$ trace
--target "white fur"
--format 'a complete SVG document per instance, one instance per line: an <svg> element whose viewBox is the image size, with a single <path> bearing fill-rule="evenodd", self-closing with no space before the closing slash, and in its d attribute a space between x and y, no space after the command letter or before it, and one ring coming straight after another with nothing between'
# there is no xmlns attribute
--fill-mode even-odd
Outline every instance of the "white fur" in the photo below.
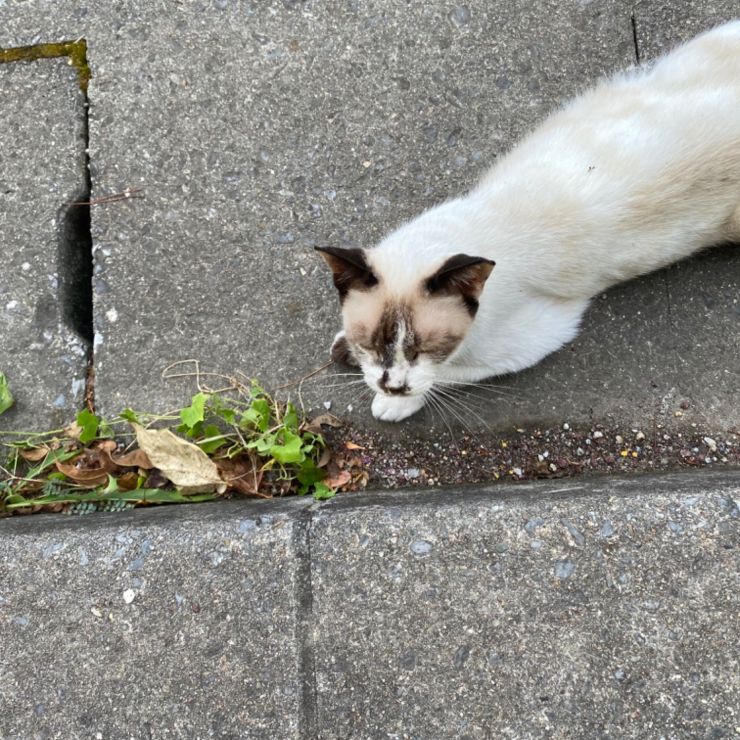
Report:
<svg viewBox="0 0 740 740"><path fill-rule="evenodd" d="M590 298L612 285L668 265L712 244L740 237L740 21L733 21L697 37L644 71L630 71L598 85L557 112L493 167L470 194L440 205L399 228L366 254L375 272L382 277L387 294L401 296L418 288L419 280L453 254L461 253L495 259L495 268L484 289L475 321L459 348L421 386L433 381L472 381L529 367L574 338ZM397 421L420 409L425 389L420 397L377 396L372 411L379 418Z"/></svg>

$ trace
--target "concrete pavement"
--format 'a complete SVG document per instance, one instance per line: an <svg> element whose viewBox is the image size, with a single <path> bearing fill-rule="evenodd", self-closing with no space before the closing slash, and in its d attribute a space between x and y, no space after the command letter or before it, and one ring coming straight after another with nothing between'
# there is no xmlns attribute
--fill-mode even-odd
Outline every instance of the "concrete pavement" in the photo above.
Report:
<svg viewBox="0 0 740 740"><path fill-rule="evenodd" d="M164 508L71 520L52 515L17 518L0 522L0 735L9 740L36 738L495 738L731 738L740 731L738 552L740 477L737 472L623 478L598 478L427 492L351 494L321 505L302 499Z"/></svg>
<svg viewBox="0 0 740 740"><path fill-rule="evenodd" d="M93 207L96 403L109 416L128 406L159 411L182 404L194 388L192 380L164 381L160 373L173 362L197 358L207 370L256 376L271 387L298 378L321 363L338 323L338 306L326 272L313 253L314 244L369 245L390 228L432 204L471 186L482 171L557 105L600 76L648 58L736 12L732 2L682 4L680 14L671 3L603 3L511 2L501 6L479 1L457 6L434 3L151 3L9 2L0 7L0 47L86 37L91 68L89 146L94 198L142 187L144 197ZM727 249L609 292L595 301L579 339L535 368L499 382L506 394L488 393L478 409L489 430L529 424L556 425L564 421L640 427L653 419L680 426L673 413L682 399L691 402L691 420L710 433L737 422L739 274L737 250ZM373 426L367 402L319 377L303 385L302 397L308 406L321 409L325 403L360 426ZM48 419L50 401L39 393L37 411L22 404L8 422L19 426ZM11 144L25 159L44 162L33 136ZM26 251L30 240L14 227L3 236L9 250ZM6 357L3 369L22 397L27 378ZM406 426L427 436L431 420L423 415ZM64 202L59 196L46 207L48 219Z"/></svg>

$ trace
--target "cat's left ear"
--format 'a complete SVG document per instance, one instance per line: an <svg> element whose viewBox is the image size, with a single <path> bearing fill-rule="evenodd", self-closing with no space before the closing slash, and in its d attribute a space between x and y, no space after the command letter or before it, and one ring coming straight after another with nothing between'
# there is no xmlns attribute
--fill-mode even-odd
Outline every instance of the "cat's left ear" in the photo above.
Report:
<svg viewBox="0 0 740 740"><path fill-rule="evenodd" d="M368 289L379 283L367 262L364 251L357 248L315 247L332 270L334 283L342 301L351 289Z"/></svg>
<svg viewBox="0 0 740 740"><path fill-rule="evenodd" d="M425 281L425 287L432 294L460 294L472 314L478 309L478 299L489 276L496 263L490 259L459 254L447 259L435 273Z"/></svg>

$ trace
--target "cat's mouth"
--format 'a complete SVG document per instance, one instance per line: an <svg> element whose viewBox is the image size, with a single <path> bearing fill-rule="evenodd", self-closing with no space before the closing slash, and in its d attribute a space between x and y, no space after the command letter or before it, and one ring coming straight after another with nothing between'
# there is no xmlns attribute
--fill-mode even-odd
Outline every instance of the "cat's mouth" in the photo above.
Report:
<svg viewBox="0 0 740 740"><path fill-rule="evenodd" d="M379 387L382 392L387 395L398 396L411 395L410 388L406 385L399 387L390 387L379 384Z"/></svg>
<svg viewBox="0 0 740 740"><path fill-rule="evenodd" d="M424 396L430 390L431 386L427 387L411 387L407 384L395 387L379 381L369 382L370 388L384 396L393 397L413 397Z"/></svg>

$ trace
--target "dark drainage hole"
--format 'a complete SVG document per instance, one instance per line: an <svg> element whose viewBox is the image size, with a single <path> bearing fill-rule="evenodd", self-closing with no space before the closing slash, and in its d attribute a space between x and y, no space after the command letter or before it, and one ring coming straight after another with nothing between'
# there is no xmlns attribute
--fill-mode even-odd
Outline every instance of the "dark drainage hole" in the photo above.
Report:
<svg viewBox="0 0 740 740"><path fill-rule="evenodd" d="M68 206L62 218L58 257L58 272L60 284L60 300L63 319L66 325L91 345L93 341L93 300L92 283L93 269L90 206L83 201L89 201L89 190L78 195L73 203Z"/></svg>

